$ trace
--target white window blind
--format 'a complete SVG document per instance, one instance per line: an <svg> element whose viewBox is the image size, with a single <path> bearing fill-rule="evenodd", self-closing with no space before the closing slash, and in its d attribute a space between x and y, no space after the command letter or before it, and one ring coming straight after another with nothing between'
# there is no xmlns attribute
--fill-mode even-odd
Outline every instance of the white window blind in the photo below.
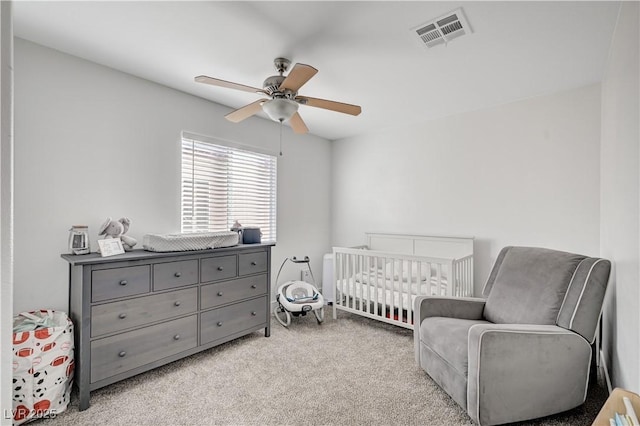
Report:
<svg viewBox="0 0 640 426"><path fill-rule="evenodd" d="M270 155L204 140L199 140L185 133L182 138L182 232L196 232L229 230L237 219L243 226L260 227L263 241L276 242L276 184L277 156Z"/></svg>

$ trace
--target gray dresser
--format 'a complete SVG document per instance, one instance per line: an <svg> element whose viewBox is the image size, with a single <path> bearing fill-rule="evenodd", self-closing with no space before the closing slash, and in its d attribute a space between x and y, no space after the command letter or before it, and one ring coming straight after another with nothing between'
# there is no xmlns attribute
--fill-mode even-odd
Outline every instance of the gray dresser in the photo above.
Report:
<svg viewBox="0 0 640 426"><path fill-rule="evenodd" d="M264 328L265 338L270 335L270 282L271 244L254 244L200 251L160 253L138 250L111 257L102 258L97 254L75 256L66 254L61 256L70 264L70 292L69 313L75 325L75 380L79 390L79 410L88 409L91 391Z"/></svg>

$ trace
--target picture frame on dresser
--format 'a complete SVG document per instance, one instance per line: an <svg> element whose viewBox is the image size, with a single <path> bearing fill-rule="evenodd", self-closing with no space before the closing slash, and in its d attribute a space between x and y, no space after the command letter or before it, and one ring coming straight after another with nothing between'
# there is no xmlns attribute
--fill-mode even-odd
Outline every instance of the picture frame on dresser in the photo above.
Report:
<svg viewBox="0 0 640 426"><path fill-rule="evenodd" d="M274 244L266 243L184 252L153 252L135 250L113 257L102 257L98 254L79 256L64 254L60 256L69 263L69 315L75 325L75 380L79 393L79 410L83 411L90 406L90 392L97 389L262 329L266 338L270 336L271 250Z"/></svg>

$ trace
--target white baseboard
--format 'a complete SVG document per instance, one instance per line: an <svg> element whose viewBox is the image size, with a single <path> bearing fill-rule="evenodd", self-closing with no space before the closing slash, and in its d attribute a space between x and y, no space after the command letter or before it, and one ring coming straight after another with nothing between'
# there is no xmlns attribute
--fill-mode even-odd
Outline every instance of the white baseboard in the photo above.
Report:
<svg viewBox="0 0 640 426"><path fill-rule="evenodd" d="M612 391L612 386L607 366L608 366L608 363L606 362L606 358L603 351L601 349L599 353L600 359L600 368L602 368L606 382L607 388L610 395Z"/></svg>

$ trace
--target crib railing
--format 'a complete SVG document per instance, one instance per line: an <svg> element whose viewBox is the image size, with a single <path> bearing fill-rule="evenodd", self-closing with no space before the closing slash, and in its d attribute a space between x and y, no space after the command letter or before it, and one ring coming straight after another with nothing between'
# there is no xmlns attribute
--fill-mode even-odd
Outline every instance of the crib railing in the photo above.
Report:
<svg viewBox="0 0 640 426"><path fill-rule="evenodd" d="M459 285L454 288L455 291L450 294L457 297L471 297L474 295L473 280L473 255L469 255L453 261L453 270L455 281Z"/></svg>
<svg viewBox="0 0 640 426"><path fill-rule="evenodd" d="M408 255L368 250L360 248L333 248L334 266L334 319L337 315L337 310L342 310L407 328L413 328L413 301L417 295L442 295L463 297L473 295L473 254L459 259L453 259Z"/></svg>

